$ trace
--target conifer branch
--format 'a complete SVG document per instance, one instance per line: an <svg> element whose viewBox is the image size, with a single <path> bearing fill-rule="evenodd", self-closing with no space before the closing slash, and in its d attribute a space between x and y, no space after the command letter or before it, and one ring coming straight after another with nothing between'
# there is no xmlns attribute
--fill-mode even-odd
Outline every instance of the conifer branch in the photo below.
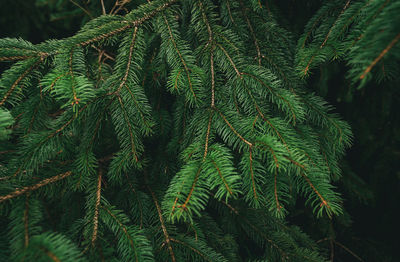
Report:
<svg viewBox="0 0 400 262"><path fill-rule="evenodd" d="M42 218L37 193L11 202L10 236L10 259L38 257L59 261L89 256L88 250L97 251L93 259L137 261L172 260L234 261L247 256L253 250L263 250L264 254L250 254L249 259L289 260L292 256L301 261L320 261L324 259L314 242L298 228L285 225L284 215L294 207L291 198L301 194L316 214L339 214L341 210L340 196L335 192L332 177L340 174L339 162L351 140L350 126L336 115L323 99L309 92L301 79L294 72L308 71L317 64L338 57L348 60L352 68L349 72L354 79L362 79L380 62L385 61L383 73L389 77L393 74L391 59L397 57L394 51L400 37L392 27L376 35L380 46L370 51L368 40L374 28L381 28L381 15L398 10L389 3L371 24L373 29L366 29L368 22L383 3L342 1L324 4L307 25L296 46L293 32L280 26L274 15L280 4L270 10L268 1L219 1L197 0L176 4L178 0L129 0L117 0L110 4L101 0L85 9L89 13L103 14L90 21L74 36L60 40L50 40L38 45L19 39L0 39L0 61L17 61L0 79L0 139L11 138L3 148L1 172L4 192L20 179L40 179L0 197L0 203L48 185L76 173L81 175L66 182L74 187L64 196L75 201L86 195L85 216L80 219L81 207L72 205L60 218L63 223L57 234L41 234L39 226L49 220L48 216ZM72 245L62 236L66 232L78 242L84 238L85 250L76 254ZM53 197L59 187L51 186L39 192L47 197ZM363 39L349 47L359 33L365 34ZM210 195L227 206L215 205ZM74 214L74 222L68 222L68 214ZM244 239L238 239L235 232L244 233ZM18 141L12 153L8 154L14 141ZM247 238L258 247L248 247ZM148 174L153 180L151 186L147 180ZM359 55L369 51L363 60ZM43 173L49 178L39 178Z"/></svg>
<svg viewBox="0 0 400 262"><path fill-rule="evenodd" d="M100 205L100 207L106 211L117 223L126 237L128 238L130 246L134 251L135 257L135 261L138 262L139 262L139 260L136 248L133 241L132 237L129 233L127 227L120 221L116 215L111 212L108 208L103 205Z"/></svg>
<svg viewBox="0 0 400 262"><path fill-rule="evenodd" d="M126 25L125 25L107 33L102 34L93 38L76 44L78 46L85 46L99 41L110 37L123 32L127 29L134 27L138 27L139 26L148 20L152 18L157 14L167 8L179 0L171 0L166 2L162 5L156 8L151 12L146 14L140 18L137 19L133 21L125 21Z"/></svg>
<svg viewBox="0 0 400 262"><path fill-rule="evenodd" d="M330 29L327 34L319 48L320 49L322 49L325 45L328 40L333 28L335 27L335 25L337 22L349 5L351 0L348 0L340 13L335 21L330 28ZM306 75L309 70L309 68L316 55L316 53L314 53L311 57L307 64L307 65L303 71L305 76Z"/></svg>
<svg viewBox="0 0 400 262"><path fill-rule="evenodd" d="M156 206L157 211L162 229L169 252L171 257L171 260L174 262L176 261L175 255L173 251L170 238L167 230L165 224L164 219L162 214L161 209L156 196L149 186L147 186L148 189L152 196L154 203Z"/></svg>
<svg viewBox="0 0 400 262"><path fill-rule="evenodd" d="M53 260L51 261L58 262L62 262L55 254L45 248L41 247L40 250L41 250L51 259Z"/></svg>
<svg viewBox="0 0 400 262"><path fill-rule="evenodd" d="M225 3L226 3L229 16L230 20L231 20L232 24L235 24L235 22L232 15L230 4L229 5L230 0L226 0Z"/></svg>
<svg viewBox="0 0 400 262"><path fill-rule="evenodd" d="M218 174L223 182L225 187L228 191L230 195L233 195L232 189L229 186L226 180L222 174L220 169L217 164L213 159L212 162L218 173Z"/></svg>
<svg viewBox="0 0 400 262"><path fill-rule="evenodd" d="M133 128L130 122L125 106L120 95L118 94L117 93L117 97L120 104L123 112L123 116L128 126L129 131L129 135L131 144L131 152L133 155L137 163L139 160L137 154L134 137Z"/></svg>
<svg viewBox="0 0 400 262"><path fill-rule="evenodd" d="M258 65L261 66L261 53L257 38L254 31L253 26L252 26L250 21L246 13L246 9L244 5L242 0L240 0L241 10L246 21L248 27L252 36L254 43L254 44L256 48L258 61Z"/></svg>
<svg viewBox="0 0 400 262"><path fill-rule="evenodd" d="M67 172L60 174L50 178L45 179L40 182L36 184L31 186L27 186L19 189L17 189L13 192L9 194L4 196L0 196L0 203L9 199L13 198L31 191L33 191L50 183L53 183L57 181L65 178L71 175L72 173L71 171L67 171Z"/></svg>
<svg viewBox="0 0 400 262"><path fill-rule="evenodd" d="M339 19L343 14L346 9L347 9L349 5L351 0L348 0L343 8L341 12L331 27L326 36L320 47L321 48L323 48L327 41L332 31L332 30Z"/></svg>
<svg viewBox="0 0 400 262"><path fill-rule="evenodd" d="M196 184L199 178L200 173L202 169L202 167L200 164L199 167L196 173L195 178L192 184L191 188L187 197L184 203L185 204L183 204L177 207L183 208L181 209L185 210L187 205L188 204L193 193L196 186Z"/></svg>
<svg viewBox="0 0 400 262"><path fill-rule="evenodd" d="M315 193L316 194L317 194L321 201L321 207L324 206L325 206L330 209L331 208L327 201L325 199L315 187L311 182L309 178L302 172L300 173L301 175L307 182L313 190Z"/></svg>
<svg viewBox="0 0 400 262"><path fill-rule="evenodd" d="M16 80L12 85L10 88L3 97L1 101L0 102L0 106L3 106L6 101L13 92L20 82L33 70L44 60L41 58L39 59L37 59L37 61L23 72Z"/></svg>
<svg viewBox="0 0 400 262"><path fill-rule="evenodd" d="M242 135L238 133L234 127L233 127L222 113L221 111L216 108L215 108L225 122L234 133L235 135L239 137L240 141L241 140L250 147L253 145L252 143L248 141L244 138L243 137Z"/></svg>
<svg viewBox="0 0 400 262"><path fill-rule="evenodd" d="M239 72L239 71L232 59L226 50L219 44L216 45L223 51L223 52L231 64L235 71L238 77L242 79L243 78L241 72Z"/></svg>
<svg viewBox="0 0 400 262"><path fill-rule="evenodd" d="M367 67L359 78L359 79L363 79L371 70L386 54L400 39L400 33L396 35L396 36L377 57L373 60L369 66Z"/></svg>
<svg viewBox="0 0 400 262"><path fill-rule="evenodd" d="M182 245L183 246L187 247L202 257L205 261L209 261L212 262L212 261L208 259L206 255L204 254L199 250L193 247L182 241L178 240L174 238L170 238L171 241Z"/></svg>
<svg viewBox="0 0 400 262"><path fill-rule="evenodd" d="M246 75L254 79L259 82L262 86L266 87L273 95L275 95L284 101L289 107L292 113L292 118L293 116L294 125L296 122L296 116L292 106L289 101L280 95L276 93L273 89L258 77L256 75L246 72L241 72L242 75Z"/></svg>
<svg viewBox="0 0 400 262"><path fill-rule="evenodd" d="M168 29L168 32L170 37L170 41L171 41L180 59L185 71L186 75L188 79L189 87L192 94L195 99L197 98L195 93L193 89L192 82L190 75L190 70L187 65L182 55L177 46L177 44L172 32L172 30L169 24L167 19L163 13L163 18L166 25Z"/></svg>
<svg viewBox="0 0 400 262"><path fill-rule="evenodd" d="M136 38L137 34L138 27L134 27L134 29L131 42L130 45L128 57L127 66L122 80L116 92L119 93L119 92L122 88L122 87L126 86L127 89L129 89L126 85L126 81L127 81L130 70L130 68L132 61L132 56L135 45Z"/></svg>
<svg viewBox="0 0 400 262"><path fill-rule="evenodd" d="M278 169L275 169L274 184L274 192L276 204L278 210L280 210L282 207L279 202L278 196L277 189L278 188L277 183Z"/></svg>

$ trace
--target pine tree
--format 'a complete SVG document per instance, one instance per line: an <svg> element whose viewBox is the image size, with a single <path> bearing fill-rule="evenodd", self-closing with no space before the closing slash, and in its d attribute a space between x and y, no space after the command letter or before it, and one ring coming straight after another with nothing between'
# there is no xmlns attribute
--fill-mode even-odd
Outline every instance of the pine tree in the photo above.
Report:
<svg viewBox="0 0 400 262"><path fill-rule="evenodd" d="M49 40L36 45L22 39L10 38L0 39L0 62L11 63L0 79L0 186L1 224L0 260L13 261L326 261L330 255L298 227L288 222L287 216L303 201L316 217L331 219L344 213L342 199L334 183L341 178L340 159L352 142L350 126L334 112L334 108L307 88L307 78L316 67L334 60L344 60L349 66L347 78L355 86L362 87L375 76L377 80L393 79L399 67L399 1L329 1L310 19L300 37L281 24L282 17L270 1L240 0L156 0L152 1L116 1L114 5L96 6L104 13L87 22L74 36L59 40Z"/></svg>

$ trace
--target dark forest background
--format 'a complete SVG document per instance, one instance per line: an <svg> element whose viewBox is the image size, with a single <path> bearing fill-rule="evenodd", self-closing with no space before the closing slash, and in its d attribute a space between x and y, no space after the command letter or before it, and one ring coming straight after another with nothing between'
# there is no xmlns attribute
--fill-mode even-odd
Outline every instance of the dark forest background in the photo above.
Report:
<svg viewBox="0 0 400 262"><path fill-rule="evenodd" d="M343 176L337 185L345 200L346 214L331 221L331 227L314 226L326 222L304 215L304 205L299 203L299 212L290 215L289 219L295 224L301 225L306 232L312 235L320 235L319 228L331 228L329 233L335 240L335 254L349 261L398 261L398 253L399 215L398 217L400 194L400 90L399 71L394 80L384 82L372 81L357 91L345 77L346 64L337 62L323 65L307 79L309 88L326 99L331 104L335 106L337 112L351 125L354 135L353 145L342 161ZM37 43L54 38L62 38L74 35L91 17L98 17L101 13L100 1L92 0L0 0L0 38L9 37L19 37ZM299 37L306 23L320 7L323 1L279 0L281 1L269 1L271 10L277 15L282 25ZM0 67L0 73L8 66L3 63ZM328 249L330 241L325 241ZM90 10L87 14L83 9Z"/></svg>

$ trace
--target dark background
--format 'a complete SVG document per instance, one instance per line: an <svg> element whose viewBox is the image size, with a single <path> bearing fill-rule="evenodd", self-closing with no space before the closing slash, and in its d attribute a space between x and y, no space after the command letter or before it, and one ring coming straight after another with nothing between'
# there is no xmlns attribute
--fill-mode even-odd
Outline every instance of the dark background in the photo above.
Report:
<svg viewBox="0 0 400 262"><path fill-rule="evenodd" d="M308 87L334 105L338 113L351 125L354 135L353 145L342 162L343 178L336 183L345 200L344 206L347 212L344 216L329 221L332 227L330 232L321 232L335 237L338 244L335 245L335 261L359 261L355 254L364 261L399 261L396 248L400 247L398 239L399 229L398 211L400 171L400 132L399 125L400 105L399 76L395 81L378 83L373 80L366 86L359 90L351 86L344 76L347 69L345 64L338 62L321 66L319 70L315 70L308 80ZM77 32L82 25L91 18L70 0L0 0L0 38L9 37L20 37L37 44L48 39L68 37ZM299 36L303 31L304 25L322 5L322 1L305 1L285 0L283 1L269 1L272 9L277 15L281 24ZM289 216L291 222L299 225L312 235L321 235L318 225L327 222L304 216L303 212ZM93 17L99 16L101 12L99 1L76 0L74 2L91 11ZM0 66L0 73L9 66L3 62ZM109 5L115 1L104 1ZM329 248L328 240L325 248ZM322 238L320 242L324 246Z"/></svg>

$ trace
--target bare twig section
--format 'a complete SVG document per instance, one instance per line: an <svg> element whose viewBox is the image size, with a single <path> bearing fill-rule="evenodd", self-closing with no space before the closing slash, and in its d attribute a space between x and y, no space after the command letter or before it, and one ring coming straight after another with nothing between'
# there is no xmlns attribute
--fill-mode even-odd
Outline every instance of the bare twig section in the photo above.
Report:
<svg viewBox="0 0 400 262"><path fill-rule="evenodd" d="M57 181L65 178L71 175L72 173L71 171L67 171L67 172L60 174L50 178L45 179L40 182L39 183L32 186L28 186L18 189L17 189L13 192L9 194L4 196L0 196L0 203L7 200L18 196L23 194L37 189L50 183L53 183Z"/></svg>
<svg viewBox="0 0 400 262"><path fill-rule="evenodd" d="M129 3L130 2L132 1L130 0L117 0L115 3L115 4L110 12L112 14L116 14L123 9L125 9L125 5Z"/></svg>
<svg viewBox="0 0 400 262"><path fill-rule="evenodd" d="M212 90L211 104L211 108L214 108L215 106L215 80L214 63L214 45L211 49L210 59L211 71L211 84Z"/></svg>
<svg viewBox="0 0 400 262"><path fill-rule="evenodd" d="M214 58L214 50L215 46L213 32L207 18L206 14L204 10L203 2L199 2L199 5L201 9L202 13L203 20L207 28L208 33L209 37L208 41L206 45L207 47L210 43L211 44L210 53L210 60L211 80L211 108L215 108L215 77Z"/></svg>
<svg viewBox="0 0 400 262"><path fill-rule="evenodd" d="M102 14L105 15L106 15L106 9L105 11L104 1L102 0L100 0L102 8Z"/></svg>
<svg viewBox="0 0 400 262"><path fill-rule="evenodd" d="M396 35L396 36L388 45L379 55L379 56L375 58L371 64L365 69L363 73L359 78L359 79L363 79L371 70L383 57L400 39L400 33Z"/></svg>
<svg viewBox="0 0 400 262"><path fill-rule="evenodd" d="M162 215L161 209L156 196L149 186L147 186L147 187L151 194L154 202L155 203L159 218L163 232L165 239L171 258L172 262L176 262L176 259L170 242L171 242L168 232L165 225L164 219Z"/></svg>
<svg viewBox="0 0 400 262"><path fill-rule="evenodd" d="M204 161L207 155L208 151L208 146L209 138L211 127L212 120L214 111L211 111L208 123L207 131L206 135L205 148L203 159L203 161Z"/></svg>
<svg viewBox="0 0 400 262"><path fill-rule="evenodd" d="M321 239L315 242L318 243L329 241L329 242L337 245L342 248L357 259L358 260L362 262L364 261L364 260L348 248L341 243L337 241L331 237L328 237Z"/></svg>
<svg viewBox="0 0 400 262"><path fill-rule="evenodd" d="M333 242L342 248L354 257L360 261L363 262L364 260L362 259L356 254L348 248L339 242L334 240L333 241Z"/></svg>
<svg viewBox="0 0 400 262"><path fill-rule="evenodd" d="M101 195L101 187L102 175L102 171L103 170L99 169L98 178L97 188L96 195L96 199L94 215L93 220L93 229L91 243L93 247L97 238L98 228L98 222L99 210Z"/></svg>

